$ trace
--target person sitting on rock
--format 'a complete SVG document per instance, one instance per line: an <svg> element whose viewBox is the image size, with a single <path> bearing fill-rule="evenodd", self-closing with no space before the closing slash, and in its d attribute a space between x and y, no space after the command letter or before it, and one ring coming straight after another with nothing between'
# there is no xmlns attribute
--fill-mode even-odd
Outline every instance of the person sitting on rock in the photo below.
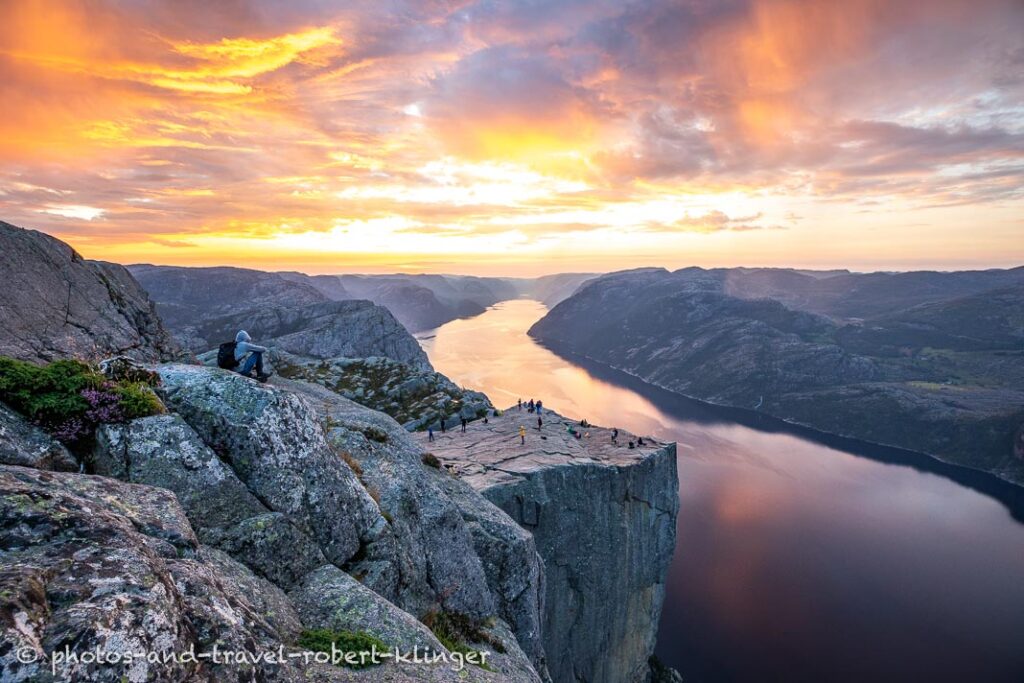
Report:
<svg viewBox="0 0 1024 683"><path fill-rule="evenodd" d="M244 330L240 330L236 335L236 344L234 352L235 360L242 365L237 371L244 376L251 377L252 369L256 370L256 379L264 383L271 375L264 371L263 354L267 352L268 348L251 343L251 336Z"/></svg>
<svg viewBox="0 0 1024 683"><path fill-rule="evenodd" d="M637 442L637 446L642 447L646 444L645 443L644 440L642 436L639 436Z"/></svg>

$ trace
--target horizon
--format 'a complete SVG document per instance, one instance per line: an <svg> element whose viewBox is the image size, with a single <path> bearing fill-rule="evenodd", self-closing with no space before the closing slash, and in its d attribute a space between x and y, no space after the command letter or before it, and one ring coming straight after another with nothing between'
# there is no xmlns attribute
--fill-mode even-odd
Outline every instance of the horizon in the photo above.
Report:
<svg viewBox="0 0 1024 683"><path fill-rule="evenodd" d="M925 272L948 273L978 272L998 270L1012 270L1024 268L1024 263L1002 267L951 269L912 269L860 270L848 268L808 268L784 266L758 266L754 265L710 266L685 265L674 267L652 265L601 271L565 271L557 270L534 275L480 274L439 270L435 271L378 271L334 270L310 271L291 269L260 268L252 266L231 264L185 265L148 263L140 262L119 264L128 268L139 267L178 268L231 268L271 273L285 273L294 272L312 276L319 275L346 276L380 276L411 277L428 275L458 277L488 277L504 279L522 279L526 280L559 275L592 275L596 277L621 272L645 269L659 269L671 272L693 268L705 270L781 270L822 273L835 272L855 275L917 273Z"/></svg>
<svg viewBox="0 0 1024 683"><path fill-rule="evenodd" d="M81 2L12 2L0 7L0 91L6 106L0 125L0 219L61 238L89 259L185 266L221 265L311 273L440 273L526 277L566 272L610 272L641 267L765 267L864 272L1012 268L1024 263L1024 6L1015 0L913 2L777 0L595 2L396 2L385 7L326 8L317 3Z"/></svg>

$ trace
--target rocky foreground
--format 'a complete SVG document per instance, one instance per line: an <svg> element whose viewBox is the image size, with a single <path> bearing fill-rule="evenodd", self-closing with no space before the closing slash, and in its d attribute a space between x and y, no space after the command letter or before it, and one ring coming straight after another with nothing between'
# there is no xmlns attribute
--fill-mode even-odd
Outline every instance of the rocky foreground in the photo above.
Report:
<svg viewBox="0 0 1024 683"><path fill-rule="evenodd" d="M539 595L542 566L528 533L461 481L422 462L422 451L392 419L305 384L302 391L262 385L229 372L184 365L159 367L167 413L103 428L84 464L95 476L10 465L0 466L0 543L4 559L0 583L0 679L5 681L238 680L546 680L545 657L539 642ZM213 648L259 651L294 649L303 630L326 629L369 634L391 647L450 652L426 624L454 618L474 625L464 646L490 652L489 666L456 673L446 666L385 665L360 671L302 664L299 660L238 668L206 662L154 664L138 660L128 667L65 663L52 676L47 657L63 648L170 653ZM61 448L21 423L1 452L20 465L62 465ZM33 663L18 662L17 652L36 654ZM510 572L523 577L510 593Z"/></svg>
<svg viewBox="0 0 1024 683"><path fill-rule="evenodd" d="M76 457L11 411L3 411L0 476L0 679L7 681L188 681L192 680L343 681L646 681L663 593L664 574L672 554L677 506L674 448L660 444L632 450L613 445L603 429L577 442L552 415L543 431L531 430L526 447L516 447L519 414L474 424L466 435L448 433L427 448L388 416L358 405L321 386L287 379L268 386L226 371L190 365L157 365L166 413L101 427L94 446L78 466L96 474L50 471L73 469ZM51 653L64 649L169 653L213 649L298 652L301 635L317 628L370 635L391 648L448 653L469 650L487 652L487 667L389 663L359 670L294 660L278 663L233 664L136 661L122 666L63 661L51 673ZM453 635L436 624L462 624Z"/></svg>
<svg viewBox="0 0 1024 683"><path fill-rule="evenodd" d="M546 567L542 632L548 667L554 681L638 681L647 677L664 595L664 580L675 548L675 525L678 509L675 444L645 440L645 446L630 447L637 437L622 431L614 441L611 429L581 426L577 422L547 411L542 417L543 425L538 429L536 415L513 408L495 418L433 436L418 434L415 438L447 467L531 533ZM519 435L520 426L527 428L524 440ZM569 429L582 433L578 439Z"/></svg>

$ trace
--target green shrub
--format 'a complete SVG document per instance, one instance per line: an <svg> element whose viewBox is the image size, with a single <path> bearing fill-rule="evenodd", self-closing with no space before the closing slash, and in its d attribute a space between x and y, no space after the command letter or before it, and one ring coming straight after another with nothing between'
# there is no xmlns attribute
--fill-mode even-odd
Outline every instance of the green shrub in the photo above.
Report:
<svg viewBox="0 0 1024 683"><path fill-rule="evenodd" d="M348 653L355 653L370 652L375 647L378 652L386 652L390 649L388 645L379 639L365 632L337 631L326 629L303 630L298 639L298 645L308 651L331 653L333 648L339 652ZM342 660L337 665L355 669L363 669L373 665L370 661L363 662Z"/></svg>
<svg viewBox="0 0 1024 683"><path fill-rule="evenodd" d="M150 387L141 382L112 382L86 364L76 360L60 360L44 365L38 365L0 356L0 400L69 445L79 445L90 442L98 424L121 422L163 412L163 405Z"/></svg>
<svg viewBox="0 0 1024 683"><path fill-rule="evenodd" d="M476 651L466 643L472 642L489 644L496 652L505 653L506 649L502 643L484 630L481 625L467 617L456 613L442 612L430 612L421 620L434 634L442 645L451 652L457 652L465 655ZM489 671L495 670L485 663L477 666Z"/></svg>
<svg viewBox="0 0 1024 683"><path fill-rule="evenodd" d="M432 453L427 452L422 455L421 458L422 463L430 467L437 469L441 469L441 463L439 459Z"/></svg>

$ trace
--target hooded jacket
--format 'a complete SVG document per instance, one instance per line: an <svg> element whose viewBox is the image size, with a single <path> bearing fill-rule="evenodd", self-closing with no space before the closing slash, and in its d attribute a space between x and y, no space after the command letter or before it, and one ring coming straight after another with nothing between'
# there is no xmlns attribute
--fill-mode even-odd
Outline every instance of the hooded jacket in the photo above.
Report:
<svg viewBox="0 0 1024 683"><path fill-rule="evenodd" d="M236 335L235 341L236 343L234 354L235 360L240 361L244 358L251 352L266 352L268 348L251 343L251 337L245 330L240 330Z"/></svg>

